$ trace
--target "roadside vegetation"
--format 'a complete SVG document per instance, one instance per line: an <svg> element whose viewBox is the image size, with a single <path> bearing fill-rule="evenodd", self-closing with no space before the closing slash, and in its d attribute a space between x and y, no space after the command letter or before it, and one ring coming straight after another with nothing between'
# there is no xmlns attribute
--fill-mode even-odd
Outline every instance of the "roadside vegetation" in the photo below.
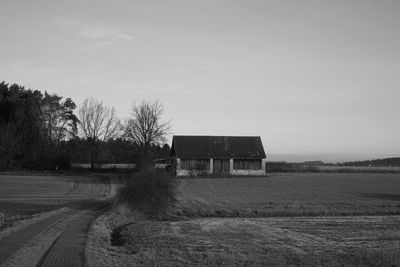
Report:
<svg viewBox="0 0 400 267"><path fill-rule="evenodd" d="M131 263L122 264L119 257L113 257L112 255L115 251L123 250L122 255L130 250L137 243L140 238L146 237L147 233L140 225L150 225L155 222L160 221L167 221L173 218L170 213L176 202L176 193L178 182L174 177L164 172L156 172L152 169L146 169L141 171L134 173L119 180L119 189L115 197L113 207L94 222L91 228L88 239L86 250L86 256L92 266L110 266L131 265Z"/></svg>
<svg viewBox="0 0 400 267"><path fill-rule="evenodd" d="M133 210L140 212L147 216L152 217L166 216L168 211L174 206L176 199L176 185L177 183L174 177L164 172L160 173L150 169L134 173L127 178L124 184L117 193L116 200L116 205L126 205Z"/></svg>

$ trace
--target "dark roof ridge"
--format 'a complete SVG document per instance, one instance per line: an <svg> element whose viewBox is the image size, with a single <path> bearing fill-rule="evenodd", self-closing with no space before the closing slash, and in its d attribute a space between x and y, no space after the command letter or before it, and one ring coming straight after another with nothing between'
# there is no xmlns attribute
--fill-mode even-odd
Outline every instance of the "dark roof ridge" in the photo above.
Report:
<svg viewBox="0 0 400 267"><path fill-rule="evenodd" d="M191 158L225 157L238 158L264 158L266 157L260 136L227 136L221 135L217 136L209 135L174 135L171 150L171 156Z"/></svg>

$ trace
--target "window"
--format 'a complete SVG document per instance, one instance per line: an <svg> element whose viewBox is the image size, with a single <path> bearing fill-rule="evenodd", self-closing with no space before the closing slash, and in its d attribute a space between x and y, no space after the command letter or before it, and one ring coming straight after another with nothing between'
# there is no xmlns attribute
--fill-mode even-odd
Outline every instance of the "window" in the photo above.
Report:
<svg viewBox="0 0 400 267"><path fill-rule="evenodd" d="M181 167L182 169L191 170L210 170L210 160L208 159L194 159L196 160L188 159L182 159L181 162Z"/></svg>
<svg viewBox="0 0 400 267"><path fill-rule="evenodd" d="M262 161L261 159L234 159L233 164L233 168L236 170L259 170L261 169Z"/></svg>

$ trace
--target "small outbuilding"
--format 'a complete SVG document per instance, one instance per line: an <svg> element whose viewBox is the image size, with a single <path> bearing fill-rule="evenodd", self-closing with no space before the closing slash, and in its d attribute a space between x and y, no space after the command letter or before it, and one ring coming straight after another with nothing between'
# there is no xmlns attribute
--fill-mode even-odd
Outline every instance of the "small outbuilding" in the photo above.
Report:
<svg viewBox="0 0 400 267"><path fill-rule="evenodd" d="M171 157L173 161L173 166L176 171L176 176L201 175L249 175L249 176L265 174L265 164L266 156L260 136L179 136L173 136L171 151Z"/></svg>

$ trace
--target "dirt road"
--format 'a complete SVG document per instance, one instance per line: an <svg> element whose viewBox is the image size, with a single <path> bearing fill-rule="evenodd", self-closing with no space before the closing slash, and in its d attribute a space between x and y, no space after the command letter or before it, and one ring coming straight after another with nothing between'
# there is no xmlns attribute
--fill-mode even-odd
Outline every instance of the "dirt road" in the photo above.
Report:
<svg viewBox="0 0 400 267"><path fill-rule="evenodd" d="M84 266L85 262L84 255L84 251L87 231L91 222L109 203L108 201L91 201L71 208L27 226L23 229L12 233L0 240L0 265L9 266L19 265L23 259L18 258L11 261L8 260L20 250L23 250L26 245L45 231L47 231L56 225L68 221L64 224L60 234L54 237L49 248L43 252L38 263L30 261L31 266ZM31 257L30 253L20 254L26 257ZM39 255L34 256L39 257Z"/></svg>

